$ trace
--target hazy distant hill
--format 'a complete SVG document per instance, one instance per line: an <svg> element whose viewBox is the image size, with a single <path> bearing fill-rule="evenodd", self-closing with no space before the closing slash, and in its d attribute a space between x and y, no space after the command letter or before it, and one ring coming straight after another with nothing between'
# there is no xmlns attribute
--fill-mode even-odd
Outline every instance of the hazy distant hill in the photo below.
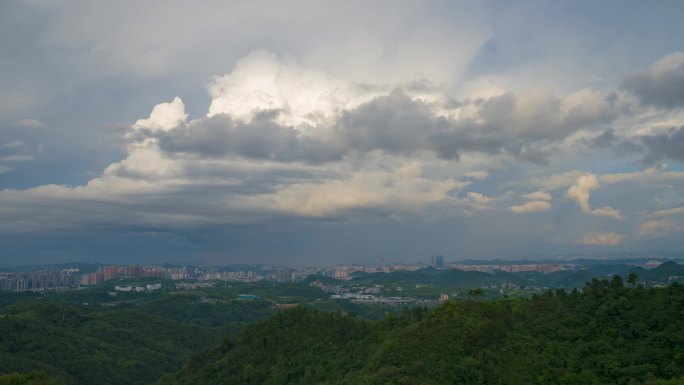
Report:
<svg viewBox="0 0 684 385"><path fill-rule="evenodd" d="M667 262L654 269L647 270L626 264L595 264L580 270L568 270L545 274L534 272L525 272L511 273L500 271L491 273L453 269L438 269L430 268L413 271L398 271L387 273L359 274L347 283L363 285L386 284L409 286L414 286L418 284L429 284L448 289L469 289L488 285L514 284L521 287L534 286L552 288L581 288L589 281L595 278L603 279L618 275L625 277L631 272L635 272L642 281L670 282L670 277L684 276L684 266L673 262Z"/></svg>
<svg viewBox="0 0 684 385"><path fill-rule="evenodd" d="M103 265L99 263L71 262L73 263L45 264L28 265L12 266L8 266L0 267L0 271L9 272L23 272L43 270L48 269L48 270L57 269L65 269L74 268L79 269L79 273L89 273L97 271L98 267Z"/></svg>
<svg viewBox="0 0 684 385"><path fill-rule="evenodd" d="M419 284L431 284L451 289L464 289L482 286L483 285L499 285L505 283L510 283L522 285L528 285L529 281L514 274L503 272L496 272L495 274L471 271L465 271L457 269L444 269L440 270L430 268L414 271L397 271L386 273L377 273L362 275L351 279L348 283L362 285L385 284L392 284L409 286Z"/></svg>
<svg viewBox="0 0 684 385"><path fill-rule="evenodd" d="M648 270L638 268L633 270L642 280L663 281L667 280L671 277L684 277L684 265L673 262L665 262L656 268Z"/></svg>

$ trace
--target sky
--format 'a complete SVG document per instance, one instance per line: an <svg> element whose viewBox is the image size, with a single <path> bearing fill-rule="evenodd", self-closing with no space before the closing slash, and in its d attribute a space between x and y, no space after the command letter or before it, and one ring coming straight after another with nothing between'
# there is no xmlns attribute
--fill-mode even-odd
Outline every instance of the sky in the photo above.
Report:
<svg viewBox="0 0 684 385"><path fill-rule="evenodd" d="M0 265L77 261L113 263L186 262L200 264L259 263L328 265L358 263L428 261L431 255L441 254L447 259L603 255L625 252L684 251L684 42L680 37L684 5L681 1L343 1L155 1L18 0L0 2Z"/></svg>

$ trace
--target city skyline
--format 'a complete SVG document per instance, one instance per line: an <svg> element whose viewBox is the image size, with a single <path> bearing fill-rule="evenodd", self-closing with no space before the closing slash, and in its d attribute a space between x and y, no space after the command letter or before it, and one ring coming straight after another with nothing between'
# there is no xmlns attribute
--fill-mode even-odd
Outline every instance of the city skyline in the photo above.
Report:
<svg viewBox="0 0 684 385"><path fill-rule="evenodd" d="M654 252L683 253L684 233L684 46L679 38L682 2L567 1L553 2L375 2L371 4L298 1L286 4L269 1L244 3L159 1L98 3L76 0L69 2L16 1L0 4L0 200L0 266L68 262L193 262L207 266L235 263L334 265L346 261L414 261L418 256L445 255L447 259L519 258L564 255L587 256Z"/></svg>
<svg viewBox="0 0 684 385"><path fill-rule="evenodd" d="M378 294L387 290L428 290L436 297L434 285L446 279L452 285L478 286L482 289L497 290L502 294L504 290L544 292L554 288L568 288L603 278L624 275L636 283L640 274L646 279L642 283L651 287L661 287L684 278L682 265L673 260L659 259L582 260L546 261L457 261L445 264L442 256L432 256L430 263L366 265L358 264L344 264L333 267L309 266L297 266L239 265L210 267L130 264L126 265L114 265L76 264L20 271L7 271L0 268L0 292L35 292L80 290L92 287L107 289L110 296L116 297L118 292L149 293L159 290L190 290L220 286L228 289L237 284L249 291L263 284L294 284L315 287L331 294L330 299L345 299L353 302L391 305L420 303L419 298L410 296L383 296ZM260 299L259 295L241 293L238 299ZM438 290L440 302L451 298L442 290ZM211 303L219 300L202 297L201 302ZM426 300L434 305L435 298ZM385 287L389 282L394 288Z"/></svg>

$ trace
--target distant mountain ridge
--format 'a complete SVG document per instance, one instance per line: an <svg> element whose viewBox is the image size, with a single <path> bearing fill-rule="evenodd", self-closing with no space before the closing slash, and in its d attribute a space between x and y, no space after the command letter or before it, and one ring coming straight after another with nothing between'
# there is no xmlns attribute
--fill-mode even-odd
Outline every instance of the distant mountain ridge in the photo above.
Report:
<svg viewBox="0 0 684 385"><path fill-rule="evenodd" d="M623 264L601 264L593 265L581 270L568 270L544 274L535 272L521 272L511 273L503 271L496 271L492 273L473 271L465 271L451 268L447 269L439 269L429 268L412 271L398 271L383 273L361 274L347 281L349 284L370 285L391 283L401 285L432 284L451 289L464 289L488 285L514 284L522 287L527 286L538 286L552 288L580 288L593 278L603 278L621 275L626 279L627 274L632 272L637 274L642 281L669 281L669 277L676 276L684 276L684 265L669 261L653 269L645 269L631 265Z"/></svg>

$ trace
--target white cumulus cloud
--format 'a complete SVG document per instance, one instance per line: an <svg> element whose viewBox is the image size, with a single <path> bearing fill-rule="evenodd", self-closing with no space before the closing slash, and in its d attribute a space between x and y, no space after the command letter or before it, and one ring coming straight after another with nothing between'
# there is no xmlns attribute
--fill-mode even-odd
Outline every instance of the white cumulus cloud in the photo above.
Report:
<svg viewBox="0 0 684 385"><path fill-rule="evenodd" d="M530 201L519 205L509 207L509 211L510 210L517 213L524 213L544 211L551 209L551 204L545 201Z"/></svg>
<svg viewBox="0 0 684 385"><path fill-rule="evenodd" d="M599 187L599 182L597 177L591 173L577 178L574 185L567 190L566 195L570 198L576 201L583 213L594 215L611 217L617 219L622 219L621 214L616 210L608 206L592 209L589 203L591 192Z"/></svg>
<svg viewBox="0 0 684 385"><path fill-rule="evenodd" d="M576 242L577 244L586 245L601 245L616 246L624 239L624 235L619 234L610 232L611 233L590 233L585 235Z"/></svg>
<svg viewBox="0 0 684 385"><path fill-rule="evenodd" d="M664 237L672 234L684 231L684 226L673 222L667 221L656 220L653 220L642 223L639 227L637 234L642 237L659 238Z"/></svg>
<svg viewBox="0 0 684 385"><path fill-rule="evenodd" d="M521 195L524 199L542 201L547 201L551 200L551 196L548 192L540 191L530 193Z"/></svg>
<svg viewBox="0 0 684 385"><path fill-rule="evenodd" d="M486 180L489 175L490 174L486 171L474 171L470 172L466 172L465 175L466 176L473 179L478 180Z"/></svg>

